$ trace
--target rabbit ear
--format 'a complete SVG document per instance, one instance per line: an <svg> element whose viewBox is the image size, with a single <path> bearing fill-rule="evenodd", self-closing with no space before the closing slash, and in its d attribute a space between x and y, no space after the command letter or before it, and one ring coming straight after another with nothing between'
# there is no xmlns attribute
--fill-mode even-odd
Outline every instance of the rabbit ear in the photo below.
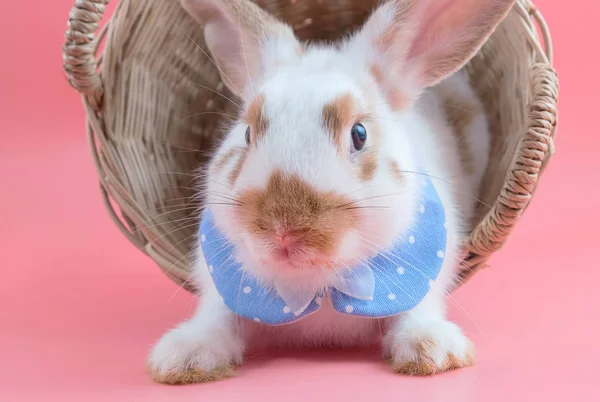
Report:
<svg viewBox="0 0 600 402"><path fill-rule="evenodd" d="M377 70L389 76L391 82L404 81L405 90L418 91L426 87L432 86L464 66L479 49L507 14L516 0L390 0L375 11L358 34L350 44L350 48L371 56L369 60Z"/></svg>
<svg viewBox="0 0 600 402"><path fill-rule="evenodd" d="M204 25L204 31L205 41L220 71L223 81L234 93L241 95L260 78L266 74L267 69L274 65L288 61L297 56L301 48L290 27L277 20L255 4L247 0L181 0L182 5L187 12Z"/></svg>

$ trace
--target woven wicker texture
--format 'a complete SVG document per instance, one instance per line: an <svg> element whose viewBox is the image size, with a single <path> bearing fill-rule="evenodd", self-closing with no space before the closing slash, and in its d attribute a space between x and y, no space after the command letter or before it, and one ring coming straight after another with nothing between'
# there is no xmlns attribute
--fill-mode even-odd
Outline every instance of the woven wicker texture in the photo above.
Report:
<svg viewBox="0 0 600 402"><path fill-rule="evenodd" d="M222 83L217 70L208 57L200 26L183 11L178 0L121 0L109 21L102 21L108 0L77 0L70 14L63 54L68 81L82 94L88 124L87 133L107 208L117 225L133 244L157 262L168 278L192 291L188 280L200 201L194 199L195 171L207 163L214 146L221 138L223 124L236 114L235 97ZM493 134L492 152L482 191L478 196L482 201L471 235L464 242L464 259L459 279L463 282L484 266L490 255L501 247L532 198L541 173L553 152L553 141L557 119L558 80L552 65L552 50L549 32L540 13L529 0L518 0L514 8L481 50L466 67L474 87L484 102ZM255 0L259 5L292 25L300 39L335 40L362 23L379 0Z"/></svg>

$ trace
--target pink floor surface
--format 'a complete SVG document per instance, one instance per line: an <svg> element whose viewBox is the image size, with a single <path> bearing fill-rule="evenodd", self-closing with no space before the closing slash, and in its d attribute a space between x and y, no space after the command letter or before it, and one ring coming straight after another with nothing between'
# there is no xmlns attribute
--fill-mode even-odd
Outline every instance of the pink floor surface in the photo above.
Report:
<svg viewBox="0 0 600 402"><path fill-rule="evenodd" d="M179 387L152 384L145 373L144 358L150 346L167 329L192 313L194 299L165 278L154 264L128 243L108 218L101 201L95 173L84 137L83 112L77 97L62 78L60 48L71 0L3 1L0 5L0 47L4 56L0 65L0 234L0 401L187 400L224 401L267 401L279 393L285 401L333 400L348 401L385 400L486 402L505 401L600 401L597 363L600 359L600 269L599 262L600 188L594 176L600 167L597 95L600 91L596 40L600 35L597 1L537 0L553 31L557 66L561 80L561 121L557 143L558 152L541 183L534 201L503 250L492 259L492 266L455 294L450 313L478 344L478 361L475 367L431 378L408 378L392 374L374 351L287 353L255 357L238 371L238 378L218 383Z"/></svg>

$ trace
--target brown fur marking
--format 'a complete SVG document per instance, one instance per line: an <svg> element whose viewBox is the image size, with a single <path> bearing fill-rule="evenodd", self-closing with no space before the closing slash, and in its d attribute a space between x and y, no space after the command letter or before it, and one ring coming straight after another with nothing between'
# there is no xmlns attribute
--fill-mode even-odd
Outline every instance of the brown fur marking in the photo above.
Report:
<svg viewBox="0 0 600 402"><path fill-rule="evenodd" d="M388 104L393 111L399 111L403 110L407 106L409 102L409 98L397 88L393 88L388 91L387 96L388 100Z"/></svg>
<svg viewBox="0 0 600 402"><path fill-rule="evenodd" d="M401 90L395 87L386 84L382 67L378 64L373 64L370 68L370 72L378 86L385 96L388 103L391 109L395 111L399 111L405 108L408 104L409 100L408 96L404 94Z"/></svg>
<svg viewBox="0 0 600 402"><path fill-rule="evenodd" d="M323 255L332 256L336 251L342 239L342 235L357 224L357 213L355 209L340 207L351 202L349 198L329 192L323 193L319 192L302 179L294 175L287 175L280 171L276 171L270 178L265 190L249 190L243 193L239 197L244 207L239 208L239 218L247 231L267 242L271 242L278 229L283 228L297 238L295 245L300 250L313 250Z"/></svg>
<svg viewBox="0 0 600 402"><path fill-rule="evenodd" d="M172 385L181 385L216 381L234 377L234 372L233 367L225 367L208 372L195 368L191 368L181 371L169 371L165 373L162 373L148 366L148 371L152 380L158 383Z"/></svg>
<svg viewBox="0 0 600 402"><path fill-rule="evenodd" d="M224 154L219 156L221 157L216 161L215 165L215 169L217 172L221 171L226 164L241 150L237 148L231 148Z"/></svg>
<svg viewBox="0 0 600 402"><path fill-rule="evenodd" d="M358 174L359 179L363 181L367 181L373 179L375 175L377 167L377 152L372 149L366 152L362 155L359 163L360 165L359 176Z"/></svg>
<svg viewBox="0 0 600 402"><path fill-rule="evenodd" d="M478 109L471 103L462 99L452 98L443 99L444 105L444 112L448 123L456 139L462 168L468 174L473 174L475 169L473 156L468 143L466 129L471 122Z"/></svg>
<svg viewBox="0 0 600 402"><path fill-rule="evenodd" d="M404 182L404 177L399 167L398 163L394 160L390 160L390 169L395 179L400 183Z"/></svg>
<svg viewBox="0 0 600 402"><path fill-rule="evenodd" d="M372 64L370 68L370 72L374 79L377 84L381 86L383 83L383 79L384 77L382 69L380 65L378 64Z"/></svg>
<svg viewBox="0 0 600 402"><path fill-rule="evenodd" d="M269 122L264 112L265 94L259 94L250 104L247 111L246 116L246 123L250 126L251 130L251 144L256 142L266 134L268 127Z"/></svg>
<svg viewBox="0 0 600 402"><path fill-rule="evenodd" d="M447 355L442 366L438 368L432 357L434 350L437 345L432 339L427 338L422 340L416 345L417 353L417 357L415 361L409 362L405 362L393 366L393 371L398 373L421 376L427 376L473 365L475 356L475 351L472 342L470 345L465 358L461 359L451 353Z"/></svg>
<svg viewBox="0 0 600 402"><path fill-rule="evenodd" d="M229 175L229 183L233 186L237 180L241 172L243 166L246 160L248 154L248 150L244 150L238 158L238 159L235 165L231 171Z"/></svg>
<svg viewBox="0 0 600 402"><path fill-rule="evenodd" d="M345 128L352 125L354 123L352 120L354 116L353 111L355 102L351 94L348 93L337 97L331 102L325 105L322 112L323 126L330 134L332 138L332 142L343 152L343 142L342 140Z"/></svg>

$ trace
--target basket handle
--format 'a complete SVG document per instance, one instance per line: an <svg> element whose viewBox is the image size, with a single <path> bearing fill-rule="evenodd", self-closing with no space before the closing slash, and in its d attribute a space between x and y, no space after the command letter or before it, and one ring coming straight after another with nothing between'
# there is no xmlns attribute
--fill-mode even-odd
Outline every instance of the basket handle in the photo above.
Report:
<svg viewBox="0 0 600 402"><path fill-rule="evenodd" d="M65 34L65 42L62 49L63 57L63 67L70 85L85 96L95 110L99 110L103 93L103 85L98 70L98 62L95 56L98 46L106 30L101 31L97 37L95 36L109 0L76 0L69 14L68 28Z"/></svg>

